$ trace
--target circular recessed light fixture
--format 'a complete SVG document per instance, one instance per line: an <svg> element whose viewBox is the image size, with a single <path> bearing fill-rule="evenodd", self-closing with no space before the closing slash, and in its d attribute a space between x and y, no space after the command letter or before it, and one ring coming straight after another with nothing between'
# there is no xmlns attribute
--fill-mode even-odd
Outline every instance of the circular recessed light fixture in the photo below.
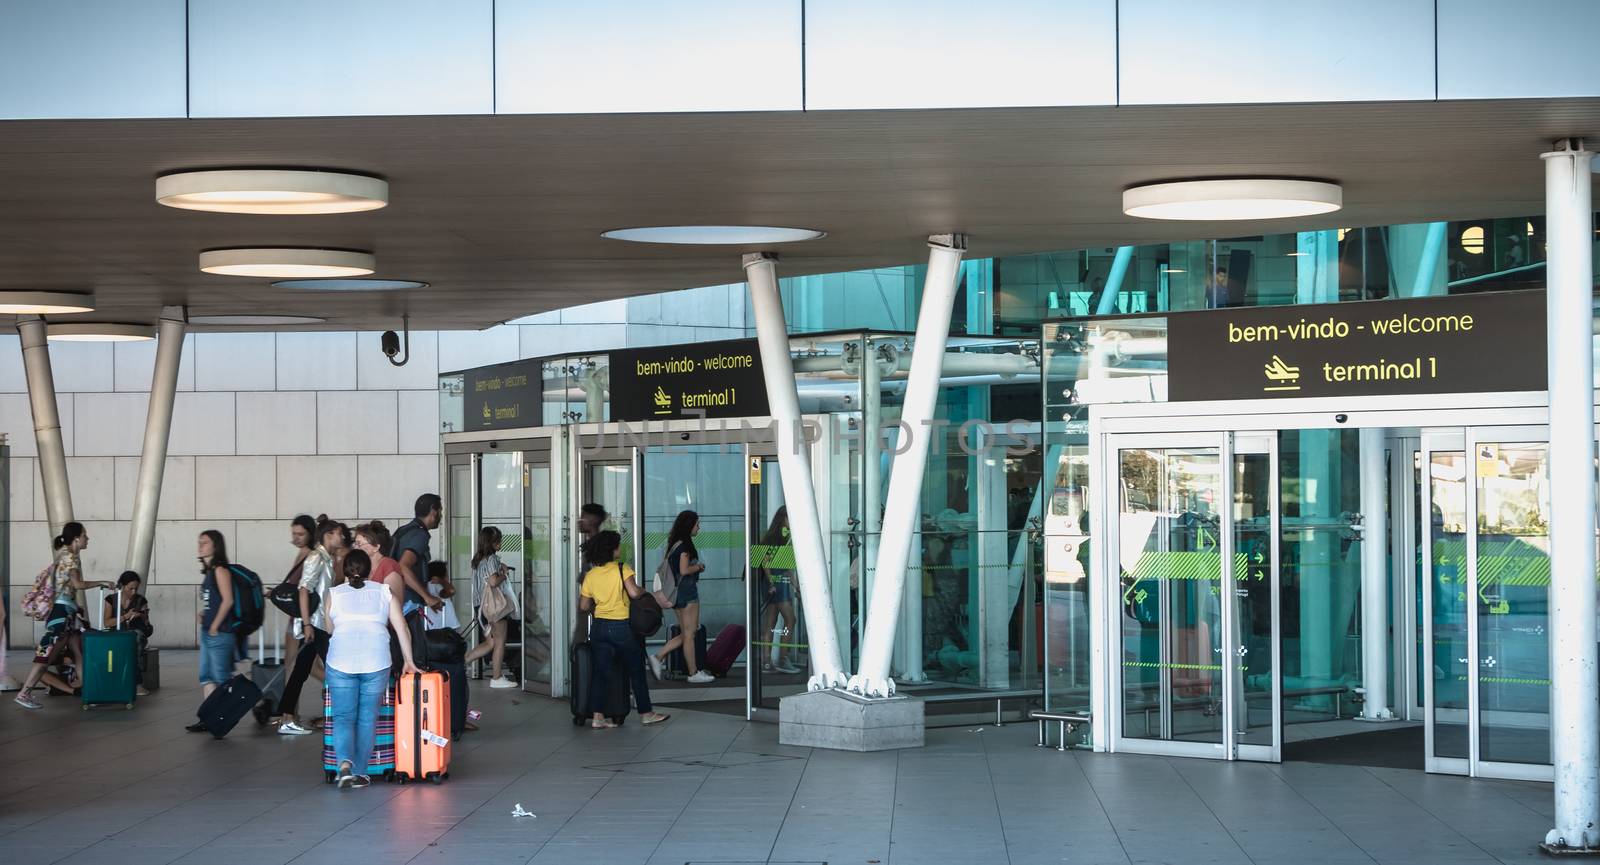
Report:
<svg viewBox="0 0 1600 865"><path fill-rule="evenodd" d="M194 325L215 326L259 326L282 325L317 324L324 323L326 319L318 317L282 314L221 314L217 315L189 316L189 323Z"/></svg>
<svg viewBox="0 0 1600 865"><path fill-rule="evenodd" d="M427 287L428 283L420 281L387 279L294 279L274 281L272 287L285 289L347 292L358 291L389 291L414 289Z"/></svg>
<svg viewBox="0 0 1600 865"><path fill-rule="evenodd" d="M155 197L158 203L175 208L215 212L293 215L358 212L383 208L388 202L388 183L380 178L344 172L312 170L233 169L180 172L157 177Z"/></svg>
<svg viewBox="0 0 1600 865"><path fill-rule="evenodd" d="M213 274L252 277L298 278L337 277L356 277L371 274L376 268L375 258L371 253L351 250L306 248L274 247L270 248L235 248L208 250L199 254L200 271Z"/></svg>
<svg viewBox="0 0 1600 865"><path fill-rule="evenodd" d="M155 328L149 325L118 323L74 323L47 324L47 339L57 341L96 342L122 342L152 340L155 336Z"/></svg>
<svg viewBox="0 0 1600 865"><path fill-rule="evenodd" d="M1161 183L1132 187L1123 192L1123 211L1130 216L1152 219L1209 221L1270 219L1308 216L1338 211L1342 206L1342 189L1339 185L1322 181L1294 179L1241 178L1236 179L1202 180Z"/></svg>
<svg viewBox="0 0 1600 865"><path fill-rule="evenodd" d="M68 292L42 291L0 291L0 314L31 314L36 315L92 312L94 308L93 295Z"/></svg>
<svg viewBox="0 0 1600 865"><path fill-rule="evenodd" d="M646 243L696 245L762 245L805 241L824 237L826 232L810 229L762 226L688 225L626 228L603 232L602 236L609 239Z"/></svg>

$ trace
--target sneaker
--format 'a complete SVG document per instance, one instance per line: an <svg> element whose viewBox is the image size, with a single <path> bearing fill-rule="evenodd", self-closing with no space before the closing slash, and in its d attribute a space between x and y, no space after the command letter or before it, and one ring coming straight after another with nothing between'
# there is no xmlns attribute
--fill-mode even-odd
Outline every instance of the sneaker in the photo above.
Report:
<svg viewBox="0 0 1600 865"><path fill-rule="evenodd" d="M15 703L23 708L33 710L42 709L42 704L35 700L30 696L25 693L20 693L14 700Z"/></svg>
<svg viewBox="0 0 1600 865"><path fill-rule="evenodd" d="M209 732L207 727L203 722L198 721L185 727L185 731L192 733L200 733Z"/></svg>
<svg viewBox="0 0 1600 865"><path fill-rule="evenodd" d="M516 688L517 684L509 678L502 676L503 677L491 679L489 687L493 689L503 689Z"/></svg>
<svg viewBox="0 0 1600 865"><path fill-rule="evenodd" d="M686 681L691 684L707 684L715 681L715 677L705 670L701 670L688 677Z"/></svg>
<svg viewBox="0 0 1600 865"><path fill-rule="evenodd" d="M661 681L663 676L663 666L661 660L653 654L649 654L646 658L652 673L654 677L657 681Z"/></svg>
<svg viewBox="0 0 1600 865"><path fill-rule="evenodd" d="M353 785L357 776L353 775L349 765L345 764L339 768L336 783L340 789L344 789Z"/></svg>
<svg viewBox="0 0 1600 865"><path fill-rule="evenodd" d="M293 721L288 721L280 725L277 732L281 735L292 735L296 736L313 734L312 730L301 726Z"/></svg>
<svg viewBox="0 0 1600 865"><path fill-rule="evenodd" d="M136 687L135 695L141 697L146 697L150 696L150 693L144 686L140 685Z"/></svg>
<svg viewBox="0 0 1600 865"><path fill-rule="evenodd" d="M776 671L785 674L792 674L801 673L800 669L786 662L780 662L772 668Z"/></svg>
<svg viewBox="0 0 1600 865"><path fill-rule="evenodd" d="M352 780L350 786L354 788L364 788L371 785L371 778L367 775L354 775Z"/></svg>

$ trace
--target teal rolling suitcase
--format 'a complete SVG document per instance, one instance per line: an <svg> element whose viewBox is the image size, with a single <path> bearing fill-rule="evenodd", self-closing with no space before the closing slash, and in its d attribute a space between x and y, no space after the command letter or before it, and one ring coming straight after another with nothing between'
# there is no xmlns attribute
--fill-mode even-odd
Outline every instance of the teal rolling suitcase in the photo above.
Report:
<svg viewBox="0 0 1600 865"><path fill-rule="evenodd" d="M135 630L88 630L83 635L82 707L85 711L92 706L119 704L128 709L133 709L136 697L136 687L139 658L139 635ZM121 596L118 592L117 625L121 622ZM104 603L103 596L100 606L103 613Z"/></svg>
<svg viewBox="0 0 1600 865"><path fill-rule="evenodd" d="M119 704L132 709L136 698L136 673L138 661L138 634L131 630L120 631L88 631L83 635L84 649L84 663L82 687L82 705L85 710L94 705Z"/></svg>

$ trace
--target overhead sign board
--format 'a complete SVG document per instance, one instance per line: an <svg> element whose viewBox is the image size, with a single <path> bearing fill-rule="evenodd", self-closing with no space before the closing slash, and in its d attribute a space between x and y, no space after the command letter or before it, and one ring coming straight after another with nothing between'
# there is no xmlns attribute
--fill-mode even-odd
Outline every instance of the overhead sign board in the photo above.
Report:
<svg viewBox="0 0 1600 865"><path fill-rule="evenodd" d="M610 419L614 421L663 420L704 417L711 418L760 417L770 414L757 342L749 339L614 351L609 353Z"/></svg>
<svg viewBox="0 0 1600 865"><path fill-rule="evenodd" d="M1169 401L1260 399L1544 390L1546 386L1546 331L1544 291L1473 294L1434 298L1233 309L1173 314L1168 320Z"/></svg>
<svg viewBox="0 0 1600 865"><path fill-rule="evenodd" d="M542 360L524 360L468 370L463 373L463 425L465 430L493 430L542 425Z"/></svg>

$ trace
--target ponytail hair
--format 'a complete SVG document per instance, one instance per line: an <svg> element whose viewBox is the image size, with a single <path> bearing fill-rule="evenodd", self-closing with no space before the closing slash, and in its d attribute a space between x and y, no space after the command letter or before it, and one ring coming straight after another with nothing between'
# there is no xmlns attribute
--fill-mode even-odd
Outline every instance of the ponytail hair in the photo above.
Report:
<svg viewBox="0 0 1600 865"><path fill-rule="evenodd" d="M81 523L73 521L67 523L63 526L62 533L54 538L52 542L52 550L58 550L69 545L85 534L85 528Z"/></svg>
<svg viewBox="0 0 1600 865"><path fill-rule="evenodd" d="M371 571L371 562L369 556L364 552L358 549L353 549L345 555L342 569L346 583L356 589L362 589Z"/></svg>

